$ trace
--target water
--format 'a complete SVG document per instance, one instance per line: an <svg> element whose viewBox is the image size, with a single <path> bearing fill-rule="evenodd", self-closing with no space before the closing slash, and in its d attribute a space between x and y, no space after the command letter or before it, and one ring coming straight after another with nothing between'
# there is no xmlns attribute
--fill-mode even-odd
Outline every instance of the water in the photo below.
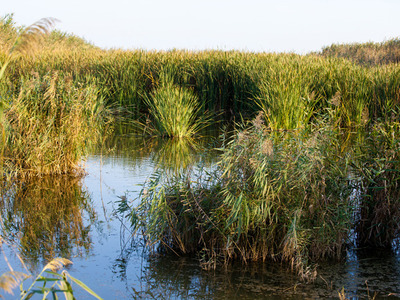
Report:
<svg viewBox="0 0 400 300"><path fill-rule="evenodd" d="M133 202L137 199L141 186L153 172L156 165L161 165L166 172L172 172L178 168L192 164L199 159L197 152L199 145L179 144L170 141L150 140L139 140L126 135L119 135L87 159L86 165L87 175L81 181L65 177L38 180L8 187L3 193L2 214L7 230L2 233L9 244L2 247L10 263L16 270L24 270L15 254L22 256L29 270L34 273L41 270L46 259L59 256L67 257L73 261L73 265L66 268L71 275L81 280L105 299L299 299L338 298L338 293L344 287L347 298L367 298L377 292L377 298L400 298L400 254L395 252L363 257L356 253L349 253L346 261L320 264L317 280L312 284L304 284L283 265L268 263L237 263L211 271L203 271L195 260L189 257L173 257L149 256L131 236L127 222L114 212L123 196ZM76 299L93 299L85 292L75 286ZM0 263L0 274L9 270L3 258ZM214 159L211 155L205 162L211 167ZM17 296L4 295L6 299L17 299Z"/></svg>

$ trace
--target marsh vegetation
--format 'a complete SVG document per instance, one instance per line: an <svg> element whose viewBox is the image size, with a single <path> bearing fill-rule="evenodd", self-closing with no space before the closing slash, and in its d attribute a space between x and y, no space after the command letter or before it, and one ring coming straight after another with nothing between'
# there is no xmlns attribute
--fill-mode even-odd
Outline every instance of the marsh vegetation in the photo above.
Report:
<svg viewBox="0 0 400 300"><path fill-rule="evenodd" d="M82 208L88 209L78 183L84 173L82 161L90 151L111 143L107 135L113 129L118 130L115 119L135 125L135 136L152 135L138 148L138 153L160 148L154 156L159 168L143 188L138 206L130 206L129 199L122 198L119 211L128 217L137 238L144 238L147 247L155 252L194 255L207 270L232 261L280 261L306 280L316 279L316 263L330 259L342 260L350 247L369 249L389 249L397 245L400 227L400 69L397 58L398 39L377 45L333 45L318 53L306 55L213 51L141 51L103 50L71 35L49 30L46 21L31 29L17 27L10 15L0 21L0 125L1 131L0 164L2 191L2 239L15 230L27 233L22 240L26 258L39 241L51 245L44 257L51 259L56 252L70 257L63 234L84 248L91 243L78 217ZM234 130L221 132L218 161L211 170L195 167L192 152L199 148L197 140L205 127L227 124ZM63 185L66 194L74 193L73 201L64 199L65 194L46 196L42 202L29 203L30 194L41 193L31 183L39 178ZM43 210L53 206L63 213L58 226L52 227L54 215ZM75 178L67 184L53 176L70 176ZM32 226L47 228L39 236ZM34 213L26 213L26 207L37 207ZM157 137L167 138L167 143L161 143Z"/></svg>

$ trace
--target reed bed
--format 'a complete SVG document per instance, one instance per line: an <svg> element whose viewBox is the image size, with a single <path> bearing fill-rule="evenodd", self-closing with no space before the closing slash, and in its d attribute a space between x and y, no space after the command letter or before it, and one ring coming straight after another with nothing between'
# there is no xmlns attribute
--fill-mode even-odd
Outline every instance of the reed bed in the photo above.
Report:
<svg viewBox="0 0 400 300"><path fill-rule="evenodd" d="M394 38L378 43L371 42L365 43L337 44L334 44L330 46L322 48L321 55L331 57L339 57L349 59L363 65L380 65L400 62L400 38Z"/></svg>
<svg viewBox="0 0 400 300"><path fill-rule="evenodd" d="M355 243L362 249L391 248L400 235L399 218L399 132L398 123L380 124L367 139L358 137L350 146L345 146L350 137L332 127L281 132L273 131L264 125L260 114L250 126L237 131L232 140L223 147L215 172L192 173L193 169L165 179L157 172L142 189L140 206L129 209L132 225L144 238L148 247L154 251L161 252L196 255L205 269L212 269L223 263L238 259L245 261L282 261L295 271L305 280L313 280L316 275L315 263L327 259L343 259L346 255L346 249Z"/></svg>
<svg viewBox="0 0 400 300"><path fill-rule="evenodd" d="M41 77L35 74L30 78L24 78L19 94L11 98L12 105L5 113L7 133L6 148L4 155L4 163L6 170L19 176L27 176L61 174L77 174L82 171L80 166L81 160L86 154L91 143L95 143L100 133L99 121L103 118L103 108L102 100L98 98L98 92L93 85L82 88L73 83L71 76L63 76L55 72Z"/></svg>
<svg viewBox="0 0 400 300"><path fill-rule="evenodd" d="M392 108L399 105L400 68L396 62L380 65L361 65L333 54L311 54L307 55L254 53L234 51L196 51L174 50L169 51L117 50L103 50L87 43L76 37L57 32L48 35L39 51L33 57L24 56L12 62L6 70L4 79L9 93L18 94L21 88L21 78L25 78L33 71L43 76L51 70L63 74L71 74L73 80L85 86L96 82L101 96L105 101L105 105L127 110L134 119L139 120L150 111L147 99L153 96L158 87L158 78L162 77L166 66L173 67L174 83L179 89L190 89L197 98L201 112L222 113L225 118L254 117L261 108L270 122L271 127L285 129L309 126L316 117L331 119L340 127L355 127L364 126L379 119L390 117ZM12 20L4 19L2 36L4 45L0 49L0 64L4 59L4 55L11 40L18 30L13 27ZM398 45L390 42L375 47L384 49L388 44Z"/></svg>
<svg viewBox="0 0 400 300"><path fill-rule="evenodd" d="M75 37L56 32L45 35L34 55L23 54L10 60L11 47L26 30L16 27L11 16L1 19L0 34L0 120L2 140L0 158L1 173L12 173L22 177L40 176L47 174L80 173L79 163L86 153L90 142L95 143L108 112L113 109L137 121L149 119L160 136L193 136L202 117L207 114L222 115L225 120L252 119L261 111L251 124L235 132L233 140L223 147L218 167L213 174L202 173L195 182L189 173L174 172L169 183L156 174L142 193L142 204L131 212L132 224L137 230L142 229L149 245L179 253L196 253L206 268L213 268L218 261L271 259L286 262L305 279L314 277L315 273L310 263L325 258L341 258L353 231L360 246L388 247L398 235L398 191L398 117L400 106L400 68L395 58L384 64L361 64L326 50L320 55L273 54L232 51L183 51L102 50ZM364 129L371 132L371 137L348 149L342 135L344 130ZM170 146L186 153L188 148L183 142ZM180 117L185 123L174 124Z"/></svg>

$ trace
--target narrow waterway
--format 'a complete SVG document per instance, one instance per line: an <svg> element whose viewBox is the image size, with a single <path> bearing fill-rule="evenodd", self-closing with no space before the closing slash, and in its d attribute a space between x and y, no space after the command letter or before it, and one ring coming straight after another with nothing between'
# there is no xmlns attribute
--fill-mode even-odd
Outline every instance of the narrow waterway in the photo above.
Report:
<svg viewBox="0 0 400 300"><path fill-rule="evenodd" d="M130 228L116 211L122 197L134 203L142 186L158 165L167 173L191 165L201 158L211 168L215 156L206 157L198 153L210 140L201 145L155 140L141 140L128 135L117 135L110 143L88 157L85 163L87 175L80 180L63 177L37 180L7 186L2 192L1 214L5 224L2 234L7 244L3 244L4 253L14 270L24 270L17 256L22 258L30 272L40 272L47 259L60 256L72 259L73 265L67 268L69 273L82 281L105 299L301 299L338 298L338 294L343 288L347 297L368 299L377 293L377 298L400 298L400 254L395 252L363 256L355 252L349 252L346 261L321 264L318 268L317 280L311 284L302 283L297 277L280 264L263 263L235 264L212 271L203 271L195 260L188 257L151 257L142 249L140 241L131 239ZM93 299L75 285L76 299ZM0 275L9 269L3 257L0 263ZM19 299L17 288L14 296L2 294L7 299Z"/></svg>

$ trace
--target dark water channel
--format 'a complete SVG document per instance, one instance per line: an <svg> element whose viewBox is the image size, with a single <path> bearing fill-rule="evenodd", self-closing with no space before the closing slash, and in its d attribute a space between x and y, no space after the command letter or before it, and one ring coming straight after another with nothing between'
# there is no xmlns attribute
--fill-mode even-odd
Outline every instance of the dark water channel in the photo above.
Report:
<svg viewBox="0 0 400 300"><path fill-rule="evenodd" d="M22 257L31 272L39 272L49 258L62 256L71 259L74 264L67 268L70 274L80 279L105 299L301 299L338 298L338 293L343 287L348 298L367 299L377 293L377 298L400 298L400 254L396 252L363 256L355 252L349 252L347 261L321 264L318 269L318 277L314 284L305 284L284 267L278 264L264 263L235 264L212 271L203 271L195 260L187 257L149 257L140 246L140 241L131 240L129 228L115 211L122 196L134 201L138 196L141 186L154 171L156 166L161 166L165 173L174 172L177 168L189 166L202 157L211 169L216 154L204 157L198 154L201 144L180 143L175 141L143 140L127 135L118 135L100 150L89 156L86 162L87 176L80 180L64 177L46 178L9 186L2 192L1 214L5 224L2 234L8 245L3 245L4 253L15 270L24 270L15 253ZM76 288L76 299L92 299L88 294ZM9 270L3 258L0 263L0 274ZM18 299L18 288L15 296L5 295L5 299ZM202 144L210 144L210 139Z"/></svg>

